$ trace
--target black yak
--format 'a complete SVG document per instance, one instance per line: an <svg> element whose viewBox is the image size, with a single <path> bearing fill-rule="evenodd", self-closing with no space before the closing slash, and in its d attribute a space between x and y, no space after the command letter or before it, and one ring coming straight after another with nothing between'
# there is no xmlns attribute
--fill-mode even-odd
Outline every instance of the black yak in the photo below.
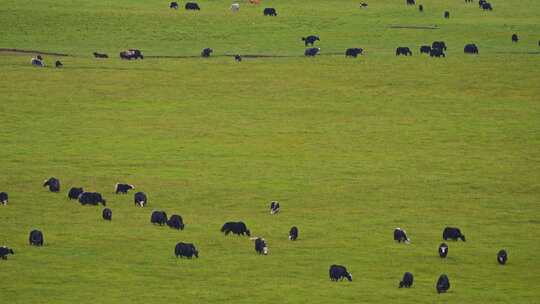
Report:
<svg viewBox="0 0 540 304"><path fill-rule="evenodd" d="M330 269L329 270L329 274L331 281L335 281L342 280L346 278L350 281L352 281L352 274L347 271L346 267L339 265L331 265Z"/></svg>
<svg viewBox="0 0 540 304"><path fill-rule="evenodd" d="M41 231L37 230L32 230L29 235L29 243L30 245L39 246L43 246L44 240L43 234Z"/></svg>
<svg viewBox="0 0 540 304"><path fill-rule="evenodd" d="M60 183L59 179L55 178L56 177L52 177L44 181L43 187L49 187L49 190L52 192L59 192L60 190Z"/></svg>
<svg viewBox="0 0 540 304"><path fill-rule="evenodd" d="M226 235L227 235L231 232L239 236L241 235L245 235L250 236L250 230L248 230L246 224L243 222L227 222L222 226L221 231L222 232Z"/></svg>

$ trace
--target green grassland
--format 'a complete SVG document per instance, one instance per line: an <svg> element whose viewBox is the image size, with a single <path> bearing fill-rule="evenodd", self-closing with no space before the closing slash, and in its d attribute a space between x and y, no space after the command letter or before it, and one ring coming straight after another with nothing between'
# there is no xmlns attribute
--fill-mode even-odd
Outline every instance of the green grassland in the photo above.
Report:
<svg viewBox="0 0 540 304"><path fill-rule="evenodd" d="M529 0L493 0L494 12L484 12L463 1L424 0L424 14L400 0L371 0L368 9L360 10L357 1L317 0L264 1L259 7L241 2L240 13L230 13L230 1L200 0L201 12L169 11L167 1L120 0L114 1L0 0L0 47L67 53L63 69L30 67L30 54L0 52L0 190L10 193L10 204L0 208L0 244L12 247L17 253L0 263L2 303L516 303L539 303L540 265L540 54L540 2ZM65 197L71 185L103 193L113 211L113 222L103 222L100 207L83 207ZM266 237L270 248L269 256L257 256L249 239L219 234L220 226L230 220L244 220L254 235ZM149 218L153 209L182 215L187 225L183 232L150 225ZM468 242L450 242L449 258L441 260L436 253L444 226L460 226ZM149 195L148 208L134 208L131 195L113 195L113 185L118 182L131 183ZM449 47L446 58L436 59L418 55L418 46L443 39ZM193 242L200 250L199 260L176 259L172 251L178 241ZM321 57L304 58L301 36L320 34ZM345 264L354 276L353 282L331 283L328 277L329 265ZM116 54L124 48L140 48L148 58L142 61L121 61ZM45 233L45 247L36 249L27 245L28 232L37 227ZM434 286L440 273L447 273L453 286L448 294L437 295ZM48 193L40 184L48 176L61 178L62 194ZM413 241L409 246L392 242L392 228L404 227ZM245 59L241 64L222 54L273 54L286 57ZM404 271L414 272L415 284L409 291L396 288ZM346 47L365 47L365 55L354 60L333 53L342 53ZM215 58L156 58L151 56L197 56L203 47L213 47ZM503 247L509 251L509 263L503 267L496 264L496 252ZM266 209L270 200L280 200L283 212L272 217ZM479 56L463 55L464 44L474 42L480 47ZM436 30L390 29L390 25L438 26ZM396 46L411 46L414 57L395 57ZM291 243L286 237L292 224L300 227L300 240ZM279 17L262 17L262 7L276 7ZM92 51L109 52L110 60L94 60ZM518 32L521 42L512 45L510 35ZM449 20L441 18L446 9L452 14ZM58 58L45 55L48 65Z"/></svg>

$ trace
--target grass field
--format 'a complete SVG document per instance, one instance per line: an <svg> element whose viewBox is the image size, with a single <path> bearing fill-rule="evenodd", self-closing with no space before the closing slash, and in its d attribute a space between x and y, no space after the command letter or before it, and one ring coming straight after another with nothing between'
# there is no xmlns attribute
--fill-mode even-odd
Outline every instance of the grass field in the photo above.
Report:
<svg viewBox="0 0 540 304"><path fill-rule="evenodd" d="M0 299L8 303L527 303L539 303L540 245L537 232L540 227L540 19L540 2L529 0L493 0L494 12L482 12L476 3L466 5L463 1L424 0L424 14L400 0L371 0L367 10L357 8L360 1L312 0L263 1L260 7L241 2L240 13L229 12L230 1L200 0L201 12L169 11L168 1L118 0L114 1L0 0L0 47L65 53L63 69L30 67L30 54L0 52L1 173L0 190L10 193L10 205L0 207L0 244L13 248L16 254L0 262L2 281ZM82 207L65 196L72 185L103 193L113 211L113 222L102 221L100 207ZM254 235L265 237L271 250L268 256L257 256L249 239L221 235L219 229L225 221L244 220ZM183 232L150 225L149 218L153 209L182 215L187 225ZM449 257L442 261L436 253L444 226L460 226L468 242L449 242ZM118 182L131 183L150 197L147 209L134 208L131 195L113 195L113 185ZM418 46L442 39L449 45L446 58L436 59L418 55ZM201 254L198 260L175 259L173 252L176 242L194 242ZM343 264L354 274L353 282L330 283L327 270L331 264ZM304 58L301 36L320 34L321 57ZM116 54L126 48L140 48L147 57L144 61L121 61ZM46 235L44 248L28 247L28 232L37 227ZM434 284L441 273L448 273L452 286L448 294L437 295ZM61 194L48 193L40 184L49 176L61 178ZM239 64L224 54L272 54L286 57L246 59ZM393 228L404 227L413 241L408 245L393 243ZM415 284L409 291L396 288L405 270L415 273ZM151 56L197 56L205 46L216 50L213 58L155 58ZM340 55L348 47L364 47L365 55L353 60ZM504 247L510 253L505 267L496 264L496 252ZM463 45L473 42L481 49L478 56L463 55ZM390 29L390 25L438 26L436 30ZM414 57L395 57L396 46L411 46ZM281 213L271 217L267 209L270 200L281 201ZM300 240L291 243L287 238L290 226L299 226ZM262 17L263 7L276 7L278 18ZM112 58L100 61L91 57L93 51L107 52ZM514 31L521 37L516 45L509 40ZM51 65L57 57L45 56L45 61ZM445 9L452 14L448 20L442 18Z"/></svg>

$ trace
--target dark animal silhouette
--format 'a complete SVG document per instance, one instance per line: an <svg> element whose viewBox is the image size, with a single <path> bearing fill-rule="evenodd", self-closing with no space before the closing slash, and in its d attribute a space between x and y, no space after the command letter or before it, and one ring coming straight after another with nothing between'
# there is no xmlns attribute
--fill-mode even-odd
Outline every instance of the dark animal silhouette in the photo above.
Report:
<svg viewBox="0 0 540 304"><path fill-rule="evenodd" d="M478 48L475 44L466 44L464 48L464 53L469 54L477 54L479 53Z"/></svg>
<svg viewBox="0 0 540 304"><path fill-rule="evenodd" d="M151 215L151 223L153 224L157 224L161 226L166 224L167 222L167 214L163 211L153 211Z"/></svg>
<svg viewBox="0 0 540 304"><path fill-rule="evenodd" d="M446 274L442 274L439 278L436 285L436 289L439 294L447 292L450 287L450 283L448 278Z"/></svg>
<svg viewBox="0 0 540 304"><path fill-rule="evenodd" d="M234 234L239 235L237 236L244 235L250 236L250 230L249 230L244 222L227 222L222 226L221 231L222 232L226 235L227 235L232 232Z"/></svg>
<svg viewBox="0 0 540 304"><path fill-rule="evenodd" d="M258 254L262 254L267 255L268 253L268 248L266 242L263 238L257 238L255 241L255 250Z"/></svg>
<svg viewBox="0 0 540 304"><path fill-rule="evenodd" d="M79 197L79 202L83 205L97 205L100 203L104 206L106 206L106 200L104 199L103 198L101 194L96 192L83 192Z"/></svg>
<svg viewBox="0 0 540 304"><path fill-rule="evenodd" d="M0 192L0 203L3 205L7 205L8 201L8 193L4 192Z"/></svg>
<svg viewBox="0 0 540 304"><path fill-rule="evenodd" d="M63 66L62 62L58 60L55 62L55 67L58 68L62 68Z"/></svg>
<svg viewBox="0 0 540 304"><path fill-rule="evenodd" d="M178 9L179 7L178 3L176 2L171 2L169 6L170 9Z"/></svg>
<svg viewBox="0 0 540 304"><path fill-rule="evenodd" d="M193 2L187 2L185 5L185 9L188 10L200 10L200 8L198 4Z"/></svg>
<svg viewBox="0 0 540 304"><path fill-rule="evenodd" d="M349 280L350 281L352 281L352 274L347 271L346 267L339 265L334 265L331 265L329 270L329 274L331 281L335 281L342 280L345 278Z"/></svg>
<svg viewBox="0 0 540 304"><path fill-rule="evenodd" d="M147 202L147 197L145 193L143 192L138 192L134 194L134 202L136 206L142 207L146 206Z"/></svg>
<svg viewBox="0 0 540 304"><path fill-rule="evenodd" d="M50 178L44 181L43 187L49 187L49 190L52 192L59 192L60 190L60 182L57 178L53 177Z"/></svg>
<svg viewBox="0 0 540 304"><path fill-rule="evenodd" d="M518 35L514 33L511 38L513 40L511 41L515 43L519 41Z"/></svg>
<svg viewBox="0 0 540 304"><path fill-rule="evenodd" d="M210 48L206 48L202 50L201 53L201 57L210 57L210 56L213 51L214 50Z"/></svg>
<svg viewBox="0 0 540 304"><path fill-rule="evenodd" d="M183 220L181 216L175 214L171 216L167 222L167 225L172 228L179 230L183 230L185 226L183 222Z"/></svg>
<svg viewBox="0 0 540 304"><path fill-rule="evenodd" d="M430 57L445 57L445 55L442 49L438 48L432 48L430 51Z"/></svg>
<svg viewBox="0 0 540 304"><path fill-rule="evenodd" d="M441 243L438 249L439 255L442 258L446 258L448 254L448 245L445 243Z"/></svg>
<svg viewBox="0 0 540 304"><path fill-rule="evenodd" d="M7 255L11 254L12 256L14 253L15 252L11 249L5 246L1 247L0 248L0 258L4 260L7 260Z"/></svg>
<svg viewBox="0 0 540 304"><path fill-rule="evenodd" d="M186 258L191 259L194 255L197 259L199 257L198 254L199 253L195 246L191 243L187 243L179 242L175 247L175 255L178 259L178 257L184 258L182 257L188 257Z"/></svg>
<svg viewBox="0 0 540 304"><path fill-rule="evenodd" d="M104 208L102 212L102 216L104 220L106 220L111 221L112 219L112 210L108 208Z"/></svg>
<svg viewBox="0 0 540 304"><path fill-rule="evenodd" d="M420 47L420 51L421 55L423 53L429 54L431 50L431 47L427 45L424 45Z"/></svg>
<svg viewBox="0 0 540 304"><path fill-rule="evenodd" d="M310 36L304 37L302 37L302 40L303 42L304 40L306 48L309 45L313 46L316 41L320 41L320 40L319 36L311 35Z"/></svg>
<svg viewBox="0 0 540 304"><path fill-rule="evenodd" d="M121 193L122 194L127 194L129 190L135 189L134 185L117 183L115 186L115 188L114 192L117 194Z"/></svg>
<svg viewBox="0 0 540 304"><path fill-rule="evenodd" d="M77 187L73 187L69 190L68 194L68 198L71 200L78 199L79 197L84 191L82 187L78 188Z"/></svg>
<svg viewBox="0 0 540 304"><path fill-rule="evenodd" d="M310 57L316 56L320 51L320 48L308 48L307 50L306 48L304 55Z"/></svg>
<svg viewBox="0 0 540 304"><path fill-rule="evenodd" d="M398 47L396 50L396 56L402 55L409 56L409 55L412 56L412 53L408 47Z"/></svg>
<svg viewBox="0 0 540 304"><path fill-rule="evenodd" d="M141 51L137 49L128 49L130 50L120 52L120 58L125 60L138 59L144 59L144 57Z"/></svg>
<svg viewBox="0 0 540 304"><path fill-rule="evenodd" d="M507 251L503 249L499 251L497 255L497 260L500 265L505 265L507 261L508 257Z"/></svg>
<svg viewBox="0 0 540 304"><path fill-rule="evenodd" d="M41 231L37 230L32 230L29 235L29 244L35 246L43 246L44 240L43 234Z"/></svg>
<svg viewBox="0 0 540 304"><path fill-rule="evenodd" d="M404 288L402 287L409 288L413 285L413 283L414 279L413 274L409 272L405 272L402 279L399 284L399 288Z"/></svg>
<svg viewBox="0 0 540 304"><path fill-rule="evenodd" d="M466 236L462 234L459 228L451 227L446 227L443 232L443 239L446 240L450 239L452 240L456 240L461 239L462 241L466 241L465 237Z"/></svg>
<svg viewBox="0 0 540 304"><path fill-rule="evenodd" d="M297 240L299 232L297 227L295 226L291 227L291 228L289 232L289 240L293 241Z"/></svg>
<svg viewBox="0 0 540 304"><path fill-rule="evenodd" d="M357 56L362 54L363 50L362 48L348 48L345 53L346 58L347 57L351 57L356 58Z"/></svg>
<svg viewBox="0 0 540 304"><path fill-rule="evenodd" d="M266 16L277 16L277 12L276 12L275 8L265 8L263 11L263 15Z"/></svg>

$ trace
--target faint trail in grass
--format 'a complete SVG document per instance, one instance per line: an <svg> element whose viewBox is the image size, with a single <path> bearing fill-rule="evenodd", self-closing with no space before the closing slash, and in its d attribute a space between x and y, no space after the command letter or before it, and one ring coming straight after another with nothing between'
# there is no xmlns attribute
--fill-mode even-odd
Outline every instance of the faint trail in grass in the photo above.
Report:
<svg viewBox="0 0 540 304"><path fill-rule="evenodd" d="M0 48L0 52L5 52L24 53L41 54L45 55L64 56L72 56L72 55L61 53L52 52L48 52L33 50L29 50L10 48Z"/></svg>

